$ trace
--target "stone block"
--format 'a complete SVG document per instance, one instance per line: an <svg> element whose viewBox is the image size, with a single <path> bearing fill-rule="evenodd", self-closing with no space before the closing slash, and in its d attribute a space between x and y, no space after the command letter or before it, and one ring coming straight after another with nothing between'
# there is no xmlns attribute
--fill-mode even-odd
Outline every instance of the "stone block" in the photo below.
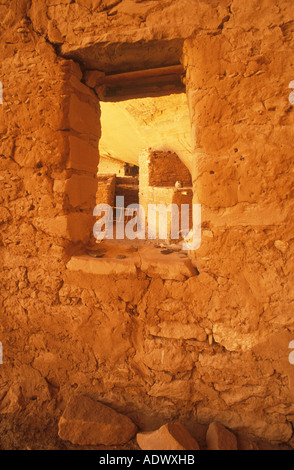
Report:
<svg viewBox="0 0 294 470"><path fill-rule="evenodd" d="M73 256L67 265L67 269L71 271L80 271L85 273L98 275L119 276L136 276L137 271L135 261L134 263L135 258L131 259L104 258L94 259L87 255L80 256Z"/></svg>
<svg viewBox="0 0 294 470"><path fill-rule="evenodd" d="M185 281L186 279L196 275L196 271L190 259L182 259L176 254L170 254L169 256L163 255L156 253L156 256L150 249L149 252L146 250L140 252L141 262L140 269L150 277L159 277L163 279L170 280Z"/></svg>
<svg viewBox="0 0 294 470"><path fill-rule="evenodd" d="M97 181L94 176L80 175L74 175L67 180L65 191L68 196L69 200L71 206L76 207L88 207L93 210L96 201Z"/></svg>
<svg viewBox="0 0 294 470"><path fill-rule="evenodd" d="M98 137L100 131L99 126L99 107L95 108L94 104L90 104L86 101L81 100L73 93L70 99L69 112L69 116L68 116L70 128L78 132L83 133L87 135L91 134Z"/></svg>
<svg viewBox="0 0 294 470"><path fill-rule="evenodd" d="M77 212L66 215L62 215L52 218L37 218L33 221L36 228L45 232L53 237L58 237L70 240L75 243L80 241L85 243L89 241L93 226L95 222L94 218L90 215L82 213Z"/></svg>
<svg viewBox="0 0 294 470"><path fill-rule="evenodd" d="M238 450L237 445L237 440L236 436L221 424L217 422L212 422L209 427L206 435L207 447L208 450Z"/></svg>
<svg viewBox="0 0 294 470"><path fill-rule="evenodd" d="M97 84L105 75L105 73L96 70L92 70L90 71L86 71L85 76L85 82L89 87L94 88Z"/></svg>
<svg viewBox="0 0 294 470"><path fill-rule="evenodd" d="M97 144L97 148L90 144L85 140L79 138L75 136L69 136L69 158L66 165L67 168L72 168L77 170L81 170L90 172L95 173L97 172L99 158L98 147L98 141Z"/></svg>
<svg viewBox="0 0 294 470"><path fill-rule="evenodd" d="M190 434L187 430L182 424L177 422L178 423L169 423L163 426L159 429L153 432L145 433L137 433L137 440L139 447L143 450L200 450L199 446L197 442Z"/></svg>
<svg viewBox="0 0 294 470"><path fill-rule="evenodd" d="M76 395L71 398L59 422L59 437L64 440L69 441L74 444L83 445L123 445L134 437L137 430L136 425L127 417L117 412L111 408L101 403L83 395Z"/></svg>

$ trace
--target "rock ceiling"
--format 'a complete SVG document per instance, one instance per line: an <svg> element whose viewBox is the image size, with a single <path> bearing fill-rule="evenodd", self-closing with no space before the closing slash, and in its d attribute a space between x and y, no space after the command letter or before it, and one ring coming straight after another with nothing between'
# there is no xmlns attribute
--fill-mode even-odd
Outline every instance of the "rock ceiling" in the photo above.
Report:
<svg viewBox="0 0 294 470"><path fill-rule="evenodd" d="M141 151L146 148L151 148L155 150L169 150L176 152L185 165L191 170L191 135L189 111L185 92L166 96L140 98L116 102L101 102L101 115L102 135L99 146L101 156L109 156L133 164L138 164L138 158Z"/></svg>

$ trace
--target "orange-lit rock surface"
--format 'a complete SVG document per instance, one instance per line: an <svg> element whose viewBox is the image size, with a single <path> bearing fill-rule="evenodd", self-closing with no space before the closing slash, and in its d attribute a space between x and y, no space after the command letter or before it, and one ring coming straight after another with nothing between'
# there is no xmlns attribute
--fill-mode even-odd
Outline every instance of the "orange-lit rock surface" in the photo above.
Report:
<svg viewBox="0 0 294 470"><path fill-rule="evenodd" d="M175 422L177 423L169 423L163 426L159 429L153 432L145 433L138 433L136 438L140 448L144 450L199 450L199 446L197 442L189 433L181 423Z"/></svg>
<svg viewBox="0 0 294 470"><path fill-rule="evenodd" d="M294 366L289 363L289 343L294 340L293 305L293 166L294 110L289 101L289 84L294 78L292 53L294 40L293 0L240 0L86 1L14 0L0 5L0 80L3 85L3 102L0 106L0 282L0 340L3 346L3 363L0 368L1 447L58 446L57 436L46 440L46 426L59 419L68 400L77 391L108 404L131 418L142 433L158 427L175 418L204 425L217 421L235 432L241 431L272 442L293 445L294 397ZM84 83L86 71L95 70L110 73L171 65L181 59L186 69L187 100L191 125L191 167L195 202L202 204L202 243L200 249L190 255L198 275L177 279L162 278L148 269L123 270L106 275L92 271L67 269L72 257L83 256L92 234L97 185L98 144L101 133L99 100L94 90ZM11 438L9 422L18 423ZM41 430L37 440L33 428Z"/></svg>
<svg viewBox="0 0 294 470"><path fill-rule="evenodd" d="M206 438L207 446L207 450L238 450L237 444L237 440L233 433L232 433L219 423L214 422L209 425Z"/></svg>
<svg viewBox="0 0 294 470"><path fill-rule="evenodd" d="M110 155L130 163L138 165L139 157L142 149L151 147L161 150L168 150L172 149L180 158L189 169L191 169L191 130L187 98L184 93L165 96L141 98L128 100L115 103L111 102L101 102L101 122L103 131L99 145L101 155Z"/></svg>
<svg viewBox="0 0 294 470"><path fill-rule="evenodd" d="M58 424L59 435L63 440L72 442L73 444L86 445L97 445L99 444L111 446L124 444L132 439L137 431L136 427L129 418L121 414L99 402L90 399L89 397L76 395L72 397L65 410Z"/></svg>

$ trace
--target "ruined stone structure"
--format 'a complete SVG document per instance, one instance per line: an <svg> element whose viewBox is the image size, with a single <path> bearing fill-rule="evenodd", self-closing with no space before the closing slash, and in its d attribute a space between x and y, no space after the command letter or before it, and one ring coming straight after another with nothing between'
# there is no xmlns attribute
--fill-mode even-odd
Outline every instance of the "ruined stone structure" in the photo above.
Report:
<svg viewBox="0 0 294 470"><path fill-rule="evenodd" d="M193 194L191 174L185 165L181 161L176 153L160 151L154 151L146 149L140 153L139 160L139 200L140 204L144 210L146 219L146 225L148 225L148 218L149 214L148 207L150 204L155 205L161 204L169 208L173 204L179 209L179 220L181 220L181 208L183 203L189 207L189 219L187 222L189 225L189 229L192 229L192 212ZM167 239L171 241L172 233L171 227L172 221L172 215L170 210L167 220ZM158 219L156 229L157 236L159 233L160 217ZM181 184L177 188L177 183Z"/></svg>
<svg viewBox="0 0 294 470"><path fill-rule="evenodd" d="M98 169L98 174L114 174L118 176L125 176L125 166L124 162L114 159L110 158L100 157L100 159Z"/></svg>
<svg viewBox="0 0 294 470"><path fill-rule="evenodd" d="M103 157L100 155L98 170L98 174L114 174L119 177L130 176L134 176L138 174L138 170L137 166L133 165L129 165L129 164L122 161L117 160L113 158Z"/></svg>
<svg viewBox="0 0 294 470"><path fill-rule="evenodd" d="M293 148L294 110L289 101L289 82L294 79L293 59L294 29L293 0L106 0L13 0L0 3L0 80L3 86L3 102L0 106L0 280L0 338L3 348L3 363L0 367L0 428L0 447L23 446L26 439L38 445L33 429L39 429L38 438L52 447L59 446L53 431L69 399L77 392L98 400L131 418L141 432L153 430L177 418L192 432L216 420L237 433L243 433L278 444L293 445L294 404L294 367L289 361L289 344L294 338L293 305ZM99 76L178 65L183 65L191 129L191 152L181 158L192 173L194 202L202 204L202 243L200 249L188 255L194 269L180 276L173 266L160 270L139 261L129 270L122 259L109 274L96 274L90 265L73 269L72 257L79 256L91 242L97 189L98 145L101 132L99 103L105 91L88 79L90 71L99 71ZM181 156L181 119L178 133L170 133L170 150ZM170 114L170 126L176 123L175 113ZM11 421L16 431L13 437L9 431Z"/></svg>

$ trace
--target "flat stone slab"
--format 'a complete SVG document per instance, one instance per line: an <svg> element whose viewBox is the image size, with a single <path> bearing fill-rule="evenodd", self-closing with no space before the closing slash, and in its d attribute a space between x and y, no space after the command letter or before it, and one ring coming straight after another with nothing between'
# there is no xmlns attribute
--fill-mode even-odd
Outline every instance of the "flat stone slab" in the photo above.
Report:
<svg viewBox="0 0 294 470"><path fill-rule="evenodd" d="M200 450L199 446L196 440L192 437L188 431L182 424L177 422L178 423L169 423L163 426L157 430L153 432L145 433L137 433L137 442L139 446L142 450Z"/></svg>
<svg viewBox="0 0 294 470"><path fill-rule="evenodd" d="M137 272L136 263L136 258L133 257L124 259L112 258L99 258L95 259L87 255L82 255L80 256L73 256L70 260L67 265L67 269L71 271L81 271L88 274L118 276L126 275L127 276L135 276Z"/></svg>
<svg viewBox="0 0 294 470"><path fill-rule="evenodd" d="M171 280L184 281L188 278L195 276L197 272L189 258L181 253L170 250L171 254L162 254L160 250L151 245L147 245L138 242L133 245L129 242L123 241L111 241L101 243L100 249L103 248L102 257L94 257L87 254L72 257L66 266L69 271L80 271L88 274L116 276L136 276L138 269L151 278L160 278L166 280Z"/></svg>
<svg viewBox="0 0 294 470"><path fill-rule="evenodd" d="M59 422L59 436L62 440L69 441L73 444L82 445L121 445L126 443L134 437L137 431L136 425L127 417L119 413L107 406L86 396L80 395L76 395L71 398Z"/></svg>
<svg viewBox="0 0 294 470"><path fill-rule="evenodd" d="M178 253L174 253L166 255L161 254L159 250L150 249L148 250L140 250L139 253L141 262L140 267L141 270L150 277L159 277L166 280L172 280L185 281L186 279L196 275L196 271L190 259L188 258L181 258Z"/></svg>

